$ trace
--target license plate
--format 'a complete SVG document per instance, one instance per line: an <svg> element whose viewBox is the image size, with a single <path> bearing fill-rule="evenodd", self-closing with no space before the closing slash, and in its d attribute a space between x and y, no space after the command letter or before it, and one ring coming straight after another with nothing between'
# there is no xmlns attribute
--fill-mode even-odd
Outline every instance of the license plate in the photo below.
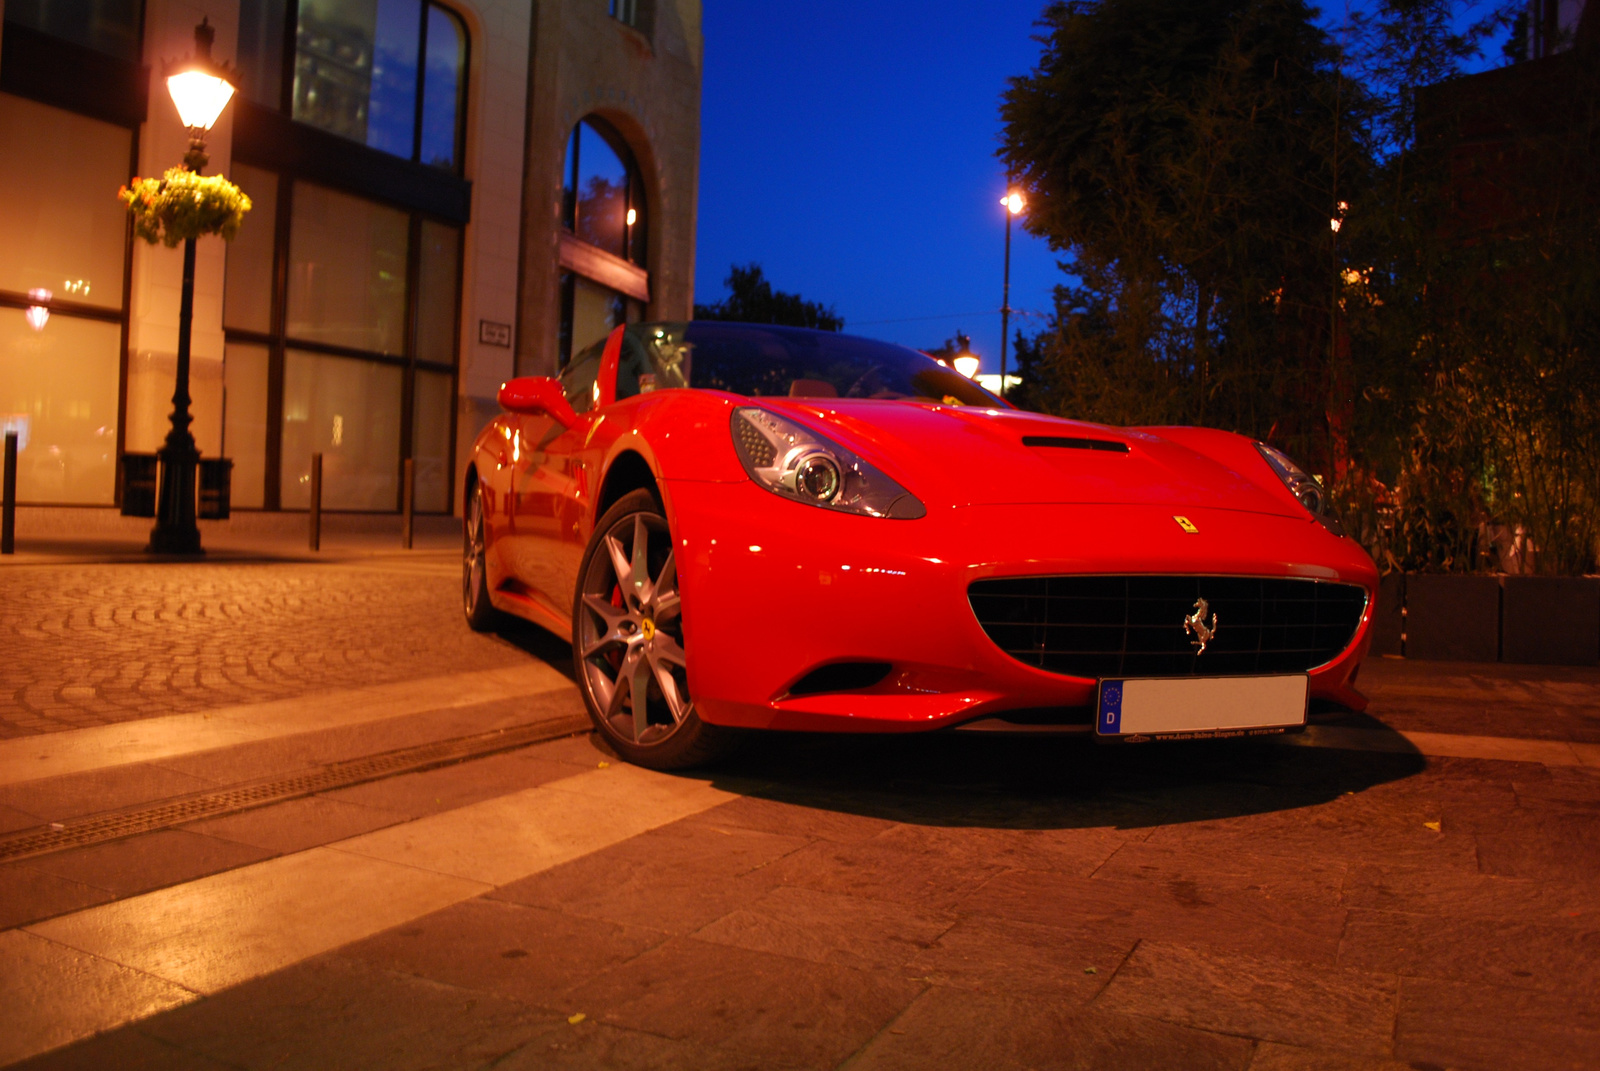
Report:
<svg viewBox="0 0 1600 1071"><path fill-rule="evenodd" d="M1303 674L1275 676L1138 679L1101 679L1096 704L1096 735L1103 737L1158 736L1185 738L1201 738L1274 733L1305 724L1308 694L1308 677Z"/></svg>

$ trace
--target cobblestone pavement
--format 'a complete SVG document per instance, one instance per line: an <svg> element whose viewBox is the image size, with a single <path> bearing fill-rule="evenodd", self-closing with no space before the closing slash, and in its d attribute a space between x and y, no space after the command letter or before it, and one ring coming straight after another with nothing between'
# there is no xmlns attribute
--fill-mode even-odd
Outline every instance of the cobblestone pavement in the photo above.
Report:
<svg viewBox="0 0 1600 1071"><path fill-rule="evenodd" d="M0 577L0 739L86 727L322 691L523 663L528 654L504 638L473 634L461 620L457 558L448 552L325 563L159 563L10 566ZM531 643L549 643L529 631Z"/></svg>

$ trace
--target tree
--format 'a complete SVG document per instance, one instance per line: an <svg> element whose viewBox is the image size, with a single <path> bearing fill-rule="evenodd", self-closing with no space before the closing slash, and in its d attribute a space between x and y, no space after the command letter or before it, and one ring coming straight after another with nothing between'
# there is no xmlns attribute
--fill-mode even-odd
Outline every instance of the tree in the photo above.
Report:
<svg viewBox="0 0 1600 1071"><path fill-rule="evenodd" d="M724 299L713 304L695 304L694 312L695 319L733 321L782 325L837 331L843 327L844 321L830 305L805 300L801 296L773 289L759 264L753 262L745 266L732 265L724 283L729 293Z"/></svg>
<svg viewBox="0 0 1600 1071"><path fill-rule="evenodd" d="M947 339L937 347L922 350L927 354L936 358L952 358L962 354L971 352L971 341L969 336L958 330L953 337Z"/></svg>
<svg viewBox="0 0 1600 1071"><path fill-rule="evenodd" d="M1150 414L1149 394L1131 395L1114 384L1152 379L1165 419L1217 424L1279 439L1305 457L1328 459L1337 378L1330 341L1339 276L1329 219L1371 162L1339 117L1364 105L1340 78L1337 51L1300 0L1077 0L1050 4L1041 19L1043 54L1035 72L1012 80L1001 105L1004 130L1000 154L1029 197L1025 226L1070 256L1068 266L1085 284L1058 308L1053 359L1060 372L1089 366L1105 376L1101 419Z"/></svg>
<svg viewBox="0 0 1600 1071"><path fill-rule="evenodd" d="M1485 11L1464 0L1371 0L1329 37L1299 0L1084 0L1047 7L1039 68L1009 86L1002 156L1031 194L1027 225L1065 253L1078 284L1057 288L1053 320L1017 350L1031 361L1021 394L1040 409L1113 423L1210 423L1273 441L1326 474L1338 513L1387 569L1593 572L1600 552L1600 17L1587 9L1570 50L1464 78L1496 27L1512 26L1525 3L1499 0Z"/></svg>

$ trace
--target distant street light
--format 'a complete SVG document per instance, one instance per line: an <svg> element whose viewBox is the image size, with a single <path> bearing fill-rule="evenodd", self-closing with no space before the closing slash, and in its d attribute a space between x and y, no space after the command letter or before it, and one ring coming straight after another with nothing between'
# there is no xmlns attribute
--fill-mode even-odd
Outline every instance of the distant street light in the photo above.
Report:
<svg viewBox="0 0 1600 1071"><path fill-rule="evenodd" d="M48 305L53 296L52 291L44 288L35 288L28 291L29 296L36 304L30 305L25 312L25 318L32 329L36 332L42 331L48 322L50 317Z"/></svg>
<svg viewBox="0 0 1600 1071"><path fill-rule="evenodd" d="M160 466L157 519L147 551L155 553L202 554L196 515L196 477L199 455L191 429L189 385L196 238L185 238L177 356L171 427L163 445L157 452ZM195 29L195 52L186 62L168 67L167 86L191 141L182 166L198 174L208 161L204 139L235 92L230 70L213 62L210 51L216 34L205 18Z"/></svg>
<svg viewBox="0 0 1600 1071"><path fill-rule="evenodd" d="M1000 358L1000 383L1003 391L1006 379L1007 352L1010 308L1009 303L1009 267L1011 243L1011 218L1021 213L1026 205L1021 193L1012 188L1000 202L1006 209L1004 276L1003 301L1001 310L1002 318L1002 328Z"/></svg>
<svg viewBox="0 0 1600 1071"><path fill-rule="evenodd" d="M953 366L957 372L968 379L972 379L978 372L981 362L979 357L970 353L963 353L953 358Z"/></svg>

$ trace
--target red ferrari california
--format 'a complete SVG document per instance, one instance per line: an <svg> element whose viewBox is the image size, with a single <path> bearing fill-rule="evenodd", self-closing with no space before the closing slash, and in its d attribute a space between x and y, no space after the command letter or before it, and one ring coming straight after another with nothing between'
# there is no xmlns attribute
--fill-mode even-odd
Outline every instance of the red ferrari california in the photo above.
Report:
<svg viewBox="0 0 1600 1071"><path fill-rule="evenodd" d="M598 729L626 759L655 768L685 767L714 757L736 729L896 732L944 729L1088 733L1106 741L1267 734L1303 727L1312 702L1363 709L1353 681L1367 646L1377 575L1370 557L1322 514L1320 486L1280 452L1243 436L1204 428L1114 428L1021 412L924 354L881 342L803 329L704 321L627 325L573 358L560 377L512 379L499 392L504 412L478 436L464 475L464 609L472 628L490 628L500 612L528 619L572 642L578 685Z"/></svg>

